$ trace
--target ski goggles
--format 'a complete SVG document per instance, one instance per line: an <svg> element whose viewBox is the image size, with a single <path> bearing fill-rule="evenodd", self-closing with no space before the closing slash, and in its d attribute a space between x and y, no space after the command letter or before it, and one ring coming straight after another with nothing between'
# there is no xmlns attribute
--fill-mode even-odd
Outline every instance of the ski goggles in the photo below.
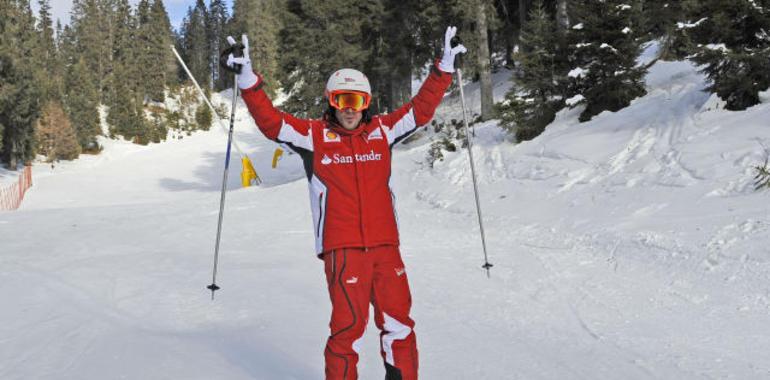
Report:
<svg viewBox="0 0 770 380"><path fill-rule="evenodd" d="M343 110L349 108L356 112L359 112L368 108L371 100L371 96L362 92L354 92L347 90L342 91L335 91L330 94L329 99L329 103L334 109Z"/></svg>

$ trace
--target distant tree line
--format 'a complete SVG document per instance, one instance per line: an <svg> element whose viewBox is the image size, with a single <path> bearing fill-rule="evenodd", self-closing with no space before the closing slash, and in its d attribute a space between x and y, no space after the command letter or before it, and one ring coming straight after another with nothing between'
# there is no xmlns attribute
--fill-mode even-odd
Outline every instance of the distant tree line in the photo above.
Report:
<svg viewBox="0 0 770 380"><path fill-rule="evenodd" d="M476 119L498 118L520 141L537 137L562 108L582 105L581 122L606 110L617 111L645 93L643 78L648 66L636 62L645 41L660 40L660 60L692 59L709 78L709 89L725 100L727 110L742 110L759 102L759 93L770 86L770 0L445 0L375 0L353 3L340 0L233 0L231 8L222 0L195 0L178 30L172 30L163 0L141 0L134 6L127 0L74 0L69 26L52 21L49 0L38 0L39 12L34 16L27 0L0 0L0 160L11 166L30 161L39 152L53 159L69 159L83 152L99 152L96 136L108 134L143 144L165 140L170 131L208 128L213 115L195 104L195 97L182 89L188 79L174 60L169 46L175 45L198 81L211 92L231 87L233 78L220 70L217 61L228 35L249 35L254 69L264 76L268 92L275 97L280 89L286 97L282 107L300 116L317 117L324 111L323 90L328 74L342 67L355 67L366 73L372 84L376 112L387 112L409 100L413 77L424 75L427 66L440 56L445 27L456 24L469 51L462 64L467 78L481 83L481 111ZM511 70L514 85L502 103L493 104L491 74L503 68ZM169 96L191 104L190 109L171 111L162 106ZM110 129L101 131L102 117Z"/></svg>
<svg viewBox="0 0 770 380"><path fill-rule="evenodd" d="M518 50L514 55L515 66L513 77L515 85L497 108L503 126L515 133L519 141L535 138L553 121L557 112L567 106L585 105L579 119L583 122L604 111L617 111L629 105L632 100L645 94L643 79L649 65L636 62L644 42L660 40L660 52L656 59L671 60L689 59L698 64L710 83L706 90L715 93L724 100L728 110L742 110L759 103L759 93L770 86L770 0L639 0L633 1L611 0L575 0L559 1L555 9L548 1L533 0L521 31Z"/></svg>
<svg viewBox="0 0 770 380"><path fill-rule="evenodd" d="M109 135L119 134L140 144L165 139L165 131L154 130L145 113L145 106L152 102L163 101L166 88L178 83L177 69L168 51L173 42L172 30L162 0L140 0L134 8L125 0L74 0L69 25L64 26L57 20L55 25L51 17L50 0L38 0L39 12L35 18L28 0L2 0L0 4L0 127L3 141L0 156L5 164L12 167L32 160L37 152L44 154L51 160L76 158L81 152L96 153L100 150L96 137L103 134L100 121L100 105L107 105L105 118L110 126Z"/></svg>

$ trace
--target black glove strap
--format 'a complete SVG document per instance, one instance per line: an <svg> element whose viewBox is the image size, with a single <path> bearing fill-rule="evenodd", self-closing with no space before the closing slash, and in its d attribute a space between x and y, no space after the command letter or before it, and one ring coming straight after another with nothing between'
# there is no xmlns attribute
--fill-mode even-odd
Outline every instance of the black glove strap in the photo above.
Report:
<svg viewBox="0 0 770 380"><path fill-rule="evenodd" d="M235 58L239 58L244 56L244 52L245 46L239 42L229 47L222 51L220 55L219 62L221 67L226 71L234 73L239 74L241 73L242 65L236 64L232 66L228 65L228 58L231 53Z"/></svg>

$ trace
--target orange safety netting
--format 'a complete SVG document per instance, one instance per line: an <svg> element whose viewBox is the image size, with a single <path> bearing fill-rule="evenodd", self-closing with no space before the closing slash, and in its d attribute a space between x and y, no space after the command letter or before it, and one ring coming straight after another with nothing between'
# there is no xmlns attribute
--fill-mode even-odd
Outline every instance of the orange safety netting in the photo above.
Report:
<svg viewBox="0 0 770 380"><path fill-rule="evenodd" d="M31 166L26 166L19 177L18 182L11 185L5 188L0 188L0 210L16 210L20 205L26 192L32 185L32 177Z"/></svg>

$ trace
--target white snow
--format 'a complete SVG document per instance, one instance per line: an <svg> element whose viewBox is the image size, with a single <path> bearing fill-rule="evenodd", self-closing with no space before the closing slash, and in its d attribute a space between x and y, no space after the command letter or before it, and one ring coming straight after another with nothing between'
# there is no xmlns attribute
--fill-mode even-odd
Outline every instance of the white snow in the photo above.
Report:
<svg viewBox="0 0 770 380"><path fill-rule="evenodd" d="M764 91L759 93L759 98L762 103L770 103L770 89L766 91Z"/></svg>
<svg viewBox="0 0 770 380"><path fill-rule="evenodd" d="M748 0L748 1L752 6L753 8L761 13L764 13L766 9L756 3L755 0Z"/></svg>
<svg viewBox="0 0 770 380"><path fill-rule="evenodd" d="M770 36L763 28L761 31L755 34L755 38L759 39L760 40L766 41L770 40Z"/></svg>
<svg viewBox="0 0 770 380"><path fill-rule="evenodd" d="M702 46L710 50L715 50L720 51L724 53L726 53L730 51L730 49L726 47L727 46L723 43L719 43L721 44L710 44L704 45Z"/></svg>
<svg viewBox="0 0 770 380"><path fill-rule="evenodd" d="M677 28L680 29L687 29L694 28L698 26L703 22L704 22L709 19L707 18L701 18L701 19L693 23L686 22L677 22Z"/></svg>
<svg viewBox="0 0 770 380"><path fill-rule="evenodd" d="M422 379L635 379L768 378L770 374L770 194L752 190L753 166L765 162L764 146L770 146L770 104L766 102L739 113L711 107L703 76L687 62L657 62L646 77L648 94L617 113L604 112L585 124L576 120L583 107L562 111L542 136L515 146L493 121L477 125L474 145L493 277L485 277L466 151L450 153L431 170L423 161L430 144L425 138L397 148L393 164L404 257L413 293ZM216 301L210 301L211 270L226 134L218 129L147 147L107 140L103 154L56 165L35 164L34 183L19 211L0 213L0 379L317 379L323 377L323 351L330 309L321 261L312 258L313 240L305 179L297 156L286 156L276 170L269 167L275 145L263 139L242 107L238 113L236 139L252 157L265 185L239 189L239 162L232 163L224 220ZM362 343L361 379L383 378L376 328L371 326ZM437 119L457 118L459 102L452 96L439 109ZM478 103L478 84L469 84L465 93L474 110ZM496 99L511 84L495 76Z"/></svg>
<svg viewBox="0 0 770 380"><path fill-rule="evenodd" d="M587 72L587 70L583 68L578 67L571 70L567 75L572 78L578 78L585 75Z"/></svg>
<svg viewBox="0 0 770 380"><path fill-rule="evenodd" d="M602 43L600 46L600 48L605 49L609 49L614 52L617 53L617 51L614 47L609 44L605 43Z"/></svg>
<svg viewBox="0 0 770 380"><path fill-rule="evenodd" d="M578 94L566 100L565 103L566 105L571 107L583 101L585 98L582 94Z"/></svg>
<svg viewBox="0 0 770 380"><path fill-rule="evenodd" d="M463 119L459 93L456 89L452 95L445 98L439 107L434 118L438 122L450 122L452 119L461 121ZM470 82L468 76L463 76L463 79L466 84L464 88L468 110L468 116L471 120L481 113L481 102L479 94L480 86L480 82ZM512 71L502 68L497 72L492 73L492 85L494 103L501 102L505 99L505 95L513 85L510 81ZM416 94L421 82L413 84L413 94Z"/></svg>
<svg viewBox="0 0 770 380"><path fill-rule="evenodd" d="M6 188L13 185L13 184L18 182L19 178L19 171L9 170L1 166L0 167L0 188Z"/></svg>

